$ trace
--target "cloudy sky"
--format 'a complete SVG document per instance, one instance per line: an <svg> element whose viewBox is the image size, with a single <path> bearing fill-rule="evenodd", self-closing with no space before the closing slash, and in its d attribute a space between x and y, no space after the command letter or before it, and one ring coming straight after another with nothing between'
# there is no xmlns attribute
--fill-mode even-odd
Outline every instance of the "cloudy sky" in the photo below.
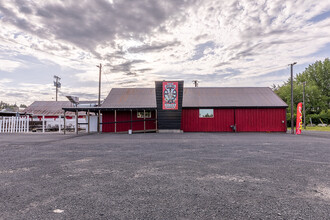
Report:
<svg viewBox="0 0 330 220"><path fill-rule="evenodd" d="M0 100L11 103L28 104L37 100L55 100L54 74L61 77L62 88L60 89L59 100L66 100L65 95L74 95L84 99L96 100L98 96L98 69L96 65L100 63L104 66L102 76L102 98L106 97L112 87L154 87L154 80L170 80L181 79L185 81L185 86L193 86L192 80L197 79L202 87L217 86L270 86L274 84L280 84L288 78L290 73L289 63L298 62L294 69L295 74L303 71L309 64L330 56L330 1L300 0L188 0L184 1L176 0L83 0L79 1L69 0L1 0L0 8Z"/></svg>

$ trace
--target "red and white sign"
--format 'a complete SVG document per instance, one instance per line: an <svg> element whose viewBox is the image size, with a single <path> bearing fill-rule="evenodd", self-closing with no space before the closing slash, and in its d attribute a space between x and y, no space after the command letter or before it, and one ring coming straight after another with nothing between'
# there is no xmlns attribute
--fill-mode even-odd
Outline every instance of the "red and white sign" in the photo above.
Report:
<svg viewBox="0 0 330 220"><path fill-rule="evenodd" d="M163 82L162 98L163 102L163 110L178 110L178 82Z"/></svg>
<svg viewBox="0 0 330 220"><path fill-rule="evenodd" d="M302 103L300 103L302 102L298 103L297 108L297 113L296 128L296 134L299 135L301 134L302 126Z"/></svg>

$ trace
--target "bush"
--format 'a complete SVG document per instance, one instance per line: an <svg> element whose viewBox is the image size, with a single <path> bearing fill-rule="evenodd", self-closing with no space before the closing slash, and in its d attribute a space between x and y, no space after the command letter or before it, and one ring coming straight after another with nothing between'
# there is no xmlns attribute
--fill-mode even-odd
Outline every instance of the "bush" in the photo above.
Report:
<svg viewBox="0 0 330 220"><path fill-rule="evenodd" d="M319 114L312 114L306 115L306 125L309 124L310 124L310 118L312 119L312 123L315 125L317 125L321 123L320 118L324 124L330 124L330 109L326 110L328 111L323 111ZM291 113L287 113L286 115L287 119L287 126L290 127L291 127ZM296 124L296 112L294 115L294 127Z"/></svg>
<svg viewBox="0 0 330 220"><path fill-rule="evenodd" d="M312 123L315 124L319 124L321 123L320 118L324 124L330 124L330 109L326 110L328 111L323 111L319 114L314 114L306 115L306 122L307 120L310 124L310 118L312 119Z"/></svg>

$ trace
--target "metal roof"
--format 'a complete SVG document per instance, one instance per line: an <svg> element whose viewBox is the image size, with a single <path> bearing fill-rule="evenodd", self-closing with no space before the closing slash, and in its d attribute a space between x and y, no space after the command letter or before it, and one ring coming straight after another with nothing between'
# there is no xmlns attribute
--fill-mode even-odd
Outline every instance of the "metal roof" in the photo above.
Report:
<svg viewBox="0 0 330 220"><path fill-rule="evenodd" d="M287 107L287 104L274 93L270 88L266 87L196 87L192 88L184 88L183 99L183 107L189 108L190 107L264 107ZM154 88L113 88L100 108L118 108L156 108L156 97Z"/></svg>
<svg viewBox="0 0 330 220"><path fill-rule="evenodd" d="M39 116L43 115L48 116L57 116L65 114L62 108L71 107L73 107L71 102L69 101L36 101L32 103L32 104L22 111L30 114ZM66 115L74 115L74 113L69 113Z"/></svg>
<svg viewBox="0 0 330 220"><path fill-rule="evenodd" d="M101 108L157 108L156 101L155 88L113 88L110 92L108 96L105 100L101 106Z"/></svg>
<svg viewBox="0 0 330 220"><path fill-rule="evenodd" d="M202 88L198 87L196 88L184 88L183 101L183 107L287 107L287 104L273 92L270 88L266 87L206 87Z"/></svg>

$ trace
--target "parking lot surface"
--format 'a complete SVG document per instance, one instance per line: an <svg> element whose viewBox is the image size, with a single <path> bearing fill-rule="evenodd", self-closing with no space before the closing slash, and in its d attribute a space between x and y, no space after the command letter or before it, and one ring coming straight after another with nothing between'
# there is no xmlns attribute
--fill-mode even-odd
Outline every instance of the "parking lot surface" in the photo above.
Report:
<svg viewBox="0 0 330 220"><path fill-rule="evenodd" d="M330 136L325 133L320 135L312 133L299 136L281 133L194 133L172 134L87 134L78 135L38 134L0 134L0 219L330 219Z"/></svg>

